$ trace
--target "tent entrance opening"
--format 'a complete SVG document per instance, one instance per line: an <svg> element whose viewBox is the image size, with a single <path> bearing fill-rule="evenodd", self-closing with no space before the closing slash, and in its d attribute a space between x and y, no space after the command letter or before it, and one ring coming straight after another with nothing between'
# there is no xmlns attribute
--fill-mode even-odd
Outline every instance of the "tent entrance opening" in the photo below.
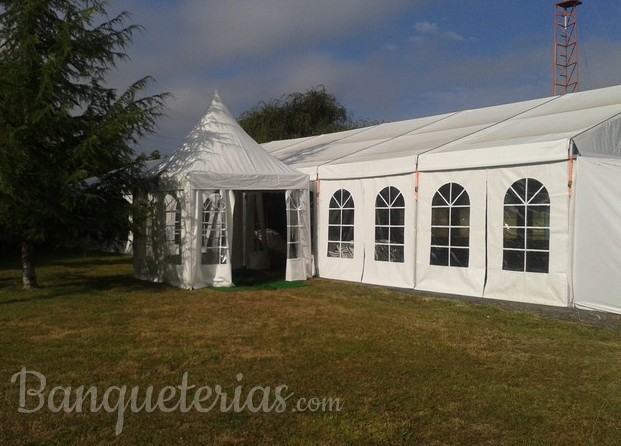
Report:
<svg viewBox="0 0 621 446"><path fill-rule="evenodd" d="M285 279L285 273L287 254L287 221L285 191L235 191L234 227L235 231L233 238L232 251L233 282L237 285L247 285Z"/></svg>

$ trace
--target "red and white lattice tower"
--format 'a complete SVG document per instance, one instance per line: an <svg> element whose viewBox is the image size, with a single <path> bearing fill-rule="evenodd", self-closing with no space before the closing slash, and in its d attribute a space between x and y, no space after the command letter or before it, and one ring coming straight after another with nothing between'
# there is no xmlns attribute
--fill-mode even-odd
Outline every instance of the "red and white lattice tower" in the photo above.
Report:
<svg viewBox="0 0 621 446"><path fill-rule="evenodd" d="M582 1L576 0L569 0L557 3L555 7L555 19L553 85L553 95L571 93L579 90L578 49L578 28L577 7L582 4Z"/></svg>

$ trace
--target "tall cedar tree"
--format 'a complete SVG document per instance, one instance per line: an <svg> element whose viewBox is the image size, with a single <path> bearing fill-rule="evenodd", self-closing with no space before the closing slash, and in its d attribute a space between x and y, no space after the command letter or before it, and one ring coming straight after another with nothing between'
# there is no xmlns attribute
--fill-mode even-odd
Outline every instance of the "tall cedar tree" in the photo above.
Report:
<svg viewBox="0 0 621 446"><path fill-rule="evenodd" d="M134 145L142 135L154 131L157 119L162 115L166 94L147 96L142 94L152 80L149 76L140 79L120 94L105 83L105 76L118 62L128 59L124 51L140 27L127 24L128 12L110 18L106 13L107 3L101 0L0 0L0 153L0 233L21 245L24 288L38 287L34 262L35 246L54 237L72 234L80 227L94 220L84 213L99 208L102 219L114 209L114 199L107 201L106 197L118 197L112 190L119 192L135 167ZM99 188L104 194L93 193L85 185L84 179L98 175L104 180ZM116 169L117 175L103 175Z"/></svg>
<svg viewBox="0 0 621 446"><path fill-rule="evenodd" d="M335 96L327 92L324 86L319 86L302 93L294 93L266 102L262 102L240 115L239 122L243 129L258 142L262 143L277 140L317 135L356 128L372 124L364 121L353 121L345 107L339 103Z"/></svg>

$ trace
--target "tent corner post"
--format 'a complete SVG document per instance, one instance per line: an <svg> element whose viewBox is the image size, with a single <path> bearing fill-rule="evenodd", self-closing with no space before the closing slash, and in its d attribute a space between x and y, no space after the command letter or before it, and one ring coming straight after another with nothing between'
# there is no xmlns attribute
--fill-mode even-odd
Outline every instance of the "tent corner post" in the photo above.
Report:
<svg viewBox="0 0 621 446"><path fill-rule="evenodd" d="M568 181L567 185L568 189L568 197L571 199L573 195L573 191L574 181L573 183L574 170L575 156L574 156L570 153L570 154L568 158Z"/></svg>

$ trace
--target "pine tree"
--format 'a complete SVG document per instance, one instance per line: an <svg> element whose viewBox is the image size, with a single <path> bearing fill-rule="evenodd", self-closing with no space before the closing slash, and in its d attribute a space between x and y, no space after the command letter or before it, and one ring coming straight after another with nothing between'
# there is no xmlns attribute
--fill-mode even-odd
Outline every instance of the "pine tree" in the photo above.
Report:
<svg viewBox="0 0 621 446"><path fill-rule="evenodd" d="M124 51L140 27L127 24L129 15L125 12L111 18L106 14L107 2L99 0L0 0L0 145L0 233L21 244L24 288L37 287L34 259L35 247L43 241L70 233L86 216L79 213L89 208L84 204L94 197L84 185L84 179L115 170L130 172L135 159L134 148L138 138L155 129L157 119L161 116L167 94L147 96L143 93L152 81L151 77L143 77L121 93L107 85L105 77L116 64L127 59Z"/></svg>

